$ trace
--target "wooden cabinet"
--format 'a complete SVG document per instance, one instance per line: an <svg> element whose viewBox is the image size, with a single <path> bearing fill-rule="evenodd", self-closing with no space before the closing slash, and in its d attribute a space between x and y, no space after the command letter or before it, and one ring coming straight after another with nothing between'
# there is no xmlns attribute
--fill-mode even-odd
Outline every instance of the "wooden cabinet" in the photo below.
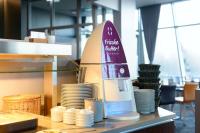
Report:
<svg viewBox="0 0 200 133"><path fill-rule="evenodd" d="M143 129L142 129L138 131L132 132L133 133L175 133L175 128L174 121L170 121L172 122L169 122L158 125Z"/></svg>

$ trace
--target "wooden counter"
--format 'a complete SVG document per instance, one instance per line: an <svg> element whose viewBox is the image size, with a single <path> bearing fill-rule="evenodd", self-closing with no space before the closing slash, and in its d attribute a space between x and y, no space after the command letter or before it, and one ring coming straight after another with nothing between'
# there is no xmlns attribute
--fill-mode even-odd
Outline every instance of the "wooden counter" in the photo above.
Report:
<svg viewBox="0 0 200 133"><path fill-rule="evenodd" d="M60 123L56 122L52 122L49 117L36 115L31 114L29 115L36 116L38 119L38 127L36 130L32 130L24 132L25 133L34 133L43 129L50 129L48 128L55 129L59 129L64 132L71 133L77 133L86 132L95 133L104 132L109 133L125 132L138 132L143 133L142 130L154 127L156 129L155 127L165 124L159 128L159 131L164 133L163 131L166 130L167 133L173 133L174 131L174 124L172 120L175 116L175 113L171 112L161 108L158 108L158 111L155 113L148 115L141 115L139 120L131 121L119 121L106 119L102 122L96 123L93 127L89 128L86 128L78 127L74 125L68 125L61 122ZM149 130L144 132L152 133L150 131L160 133L156 131L158 130ZM161 131L160 129L162 129L162 131Z"/></svg>
<svg viewBox="0 0 200 133"><path fill-rule="evenodd" d="M200 89L197 89L195 92L195 100L196 98L195 103L195 133L199 133L200 131Z"/></svg>

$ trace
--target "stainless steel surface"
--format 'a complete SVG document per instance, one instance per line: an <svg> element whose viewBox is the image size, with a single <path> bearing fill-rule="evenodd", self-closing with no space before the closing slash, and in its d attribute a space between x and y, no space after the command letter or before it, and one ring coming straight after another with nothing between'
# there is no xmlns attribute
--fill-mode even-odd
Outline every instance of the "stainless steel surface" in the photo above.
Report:
<svg viewBox="0 0 200 133"><path fill-rule="evenodd" d="M21 41L11 40L0 39L0 54L9 54L26 55L45 55L60 56L64 56L71 55L72 53L72 46L70 45L59 44L55 44L37 43L25 42Z"/></svg>

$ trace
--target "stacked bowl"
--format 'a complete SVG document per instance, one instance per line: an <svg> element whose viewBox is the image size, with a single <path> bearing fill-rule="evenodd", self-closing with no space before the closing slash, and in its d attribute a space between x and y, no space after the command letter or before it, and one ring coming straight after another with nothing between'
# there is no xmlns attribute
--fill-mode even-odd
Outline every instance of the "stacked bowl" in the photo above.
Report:
<svg viewBox="0 0 200 133"><path fill-rule="evenodd" d="M51 109L51 120L55 122L59 122L63 121L63 112L64 112L66 108L61 106L56 106L52 108Z"/></svg>
<svg viewBox="0 0 200 133"><path fill-rule="evenodd" d="M139 76L138 78L139 84L139 88L142 89L151 89L155 90L155 108L156 110L159 104L160 98L160 77L159 79L160 70L159 72L160 65L152 64L140 64L139 66L140 70L138 72Z"/></svg>
<svg viewBox="0 0 200 133"><path fill-rule="evenodd" d="M92 84L82 83L80 84L64 84L62 85L61 94L61 106L63 106L67 108L67 109L69 108L73 108L80 109L84 108L84 99L91 98L92 98L93 90Z"/></svg>
<svg viewBox="0 0 200 133"><path fill-rule="evenodd" d="M75 124L76 113L76 109L72 108L68 109L63 112L63 123L70 124Z"/></svg>
<svg viewBox="0 0 200 133"><path fill-rule="evenodd" d="M90 110L86 109L80 109L82 110L78 110L76 113L76 126L85 127L90 127L94 125L94 112Z"/></svg>

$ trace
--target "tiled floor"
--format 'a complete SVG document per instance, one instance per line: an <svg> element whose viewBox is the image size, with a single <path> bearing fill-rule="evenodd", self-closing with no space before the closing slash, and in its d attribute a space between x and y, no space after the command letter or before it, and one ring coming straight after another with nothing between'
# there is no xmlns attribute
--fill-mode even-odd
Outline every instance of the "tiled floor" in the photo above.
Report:
<svg viewBox="0 0 200 133"><path fill-rule="evenodd" d="M193 112L191 110L191 106L187 105L186 104L185 109L186 110L183 116L183 119L181 120L179 119L175 120L176 132L177 133L195 133L195 116ZM178 115L179 115L179 106L177 103L174 108L174 112ZM165 107L166 109L168 108L166 107Z"/></svg>

